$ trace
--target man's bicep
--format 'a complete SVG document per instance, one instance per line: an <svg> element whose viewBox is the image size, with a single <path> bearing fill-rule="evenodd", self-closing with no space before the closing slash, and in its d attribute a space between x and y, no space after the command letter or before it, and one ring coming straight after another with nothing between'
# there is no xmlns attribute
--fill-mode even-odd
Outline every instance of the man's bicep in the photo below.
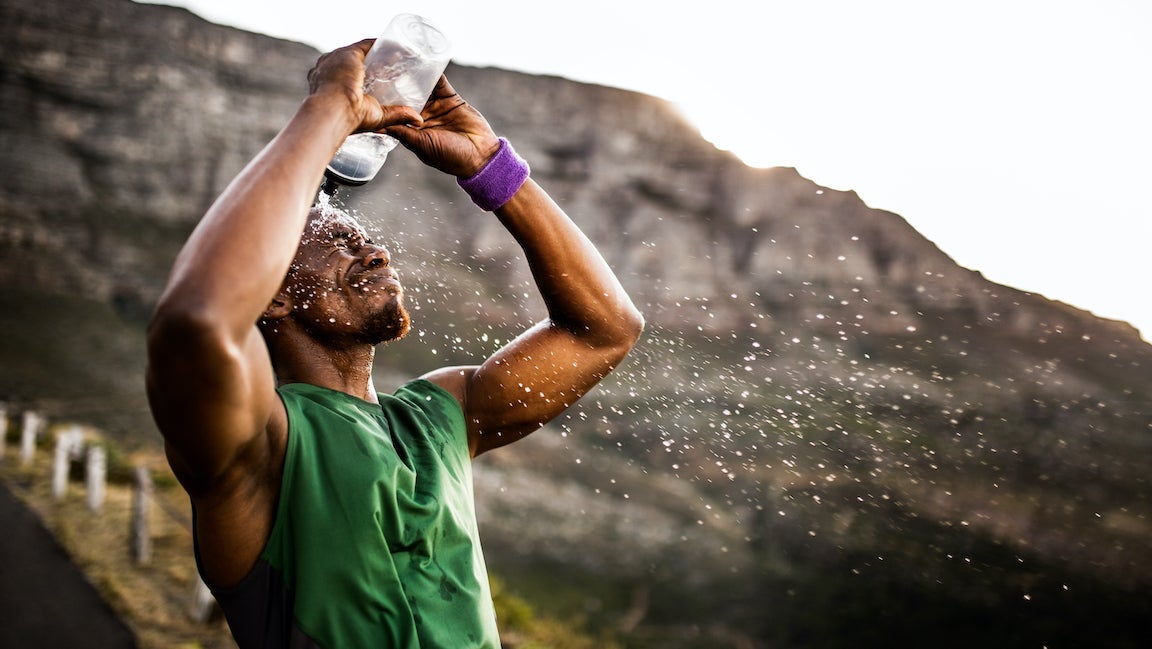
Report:
<svg viewBox="0 0 1152 649"><path fill-rule="evenodd" d="M224 344L190 335L183 339L176 337L166 340L150 340L147 391L154 418L165 439L167 451L181 480L190 491L207 487L236 461L241 452L264 433L276 407L281 407L275 393L275 380L267 350L257 330L253 328L250 336L234 344Z"/></svg>
<svg viewBox="0 0 1152 649"><path fill-rule="evenodd" d="M568 331L545 322L534 327L497 352L476 370L468 384L466 402L470 433L477 438L476 454L510 443L536 430L571 406L605 377L627 354L628 348L593 346Z"/></svg>

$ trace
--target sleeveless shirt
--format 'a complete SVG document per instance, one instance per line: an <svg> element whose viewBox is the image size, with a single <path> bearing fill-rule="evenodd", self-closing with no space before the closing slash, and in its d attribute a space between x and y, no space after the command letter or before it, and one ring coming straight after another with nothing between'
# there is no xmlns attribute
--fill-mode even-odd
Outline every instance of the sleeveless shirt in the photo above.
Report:
<svg viewBox="0 0 1152 649"><path fill-rule="evenodd" d="M344 649L360 647L387 648L497 649L500 644L474 513L471 468L463 414L455 398L437 385L420 379L402 386L393 395L381 394L376 405L337 391L304 384L290 384L277 389L288 413L289 429L280 496L270 538L252 572L233 588L213 590L240 648L273 647Z"/></svg>

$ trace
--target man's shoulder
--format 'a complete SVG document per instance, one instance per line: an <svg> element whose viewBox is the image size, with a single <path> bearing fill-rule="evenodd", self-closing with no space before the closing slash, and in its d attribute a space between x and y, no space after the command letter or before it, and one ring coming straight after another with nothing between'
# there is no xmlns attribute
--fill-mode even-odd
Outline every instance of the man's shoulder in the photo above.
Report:
<svg viewBox="0 0 1152 649"><path fill-rule="evenodd" d="M451 366L438 369L425 374L408 385L422 381L433 384L453 396L463 409L466 404L466 397L468 384L477 369L477 366Z"/></svg>
<svg viewBox="0 0 1152 649"><path fill-rule="evenodd" d="M455 428L464 426L464 413L462 400L453 390L436 381L422 377L403 384L390 395L380 395L382 407L386 412L394 407L410 408L420 412L429 419L431 424L440 427Z"/></svg>

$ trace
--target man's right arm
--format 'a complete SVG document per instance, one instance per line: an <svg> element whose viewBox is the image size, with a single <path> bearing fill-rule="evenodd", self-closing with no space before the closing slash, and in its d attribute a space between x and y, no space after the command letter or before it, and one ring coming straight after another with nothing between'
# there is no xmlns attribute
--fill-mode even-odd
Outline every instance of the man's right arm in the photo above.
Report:
<svg viewBox="0 0 1152 649"><path fill-rule="evenodd" d="M193 496L212 488L225 470L236 465L237 454L265 430L275 407L274 376L269 358L255 323L278 290L294 254L323 165L346 128L343 115L329 99L310 97L281 133L237 176L205 215L181 251L149 325L147 386L154 417L164 436L175 472Z"/></svg>
<svg viewBox="0 0 1152 649"><path fill-rule="evenodd" d="M196 505L198 542L206 576L216 585L236 584L251 569L271 530L288 419L276 394L272 363L256 324L278 293L294 256L326 164L346 136L354 131L421 121L418 113L406 107L384 107L363 93L363 59L372 42L365 41L324 55L309 74L310 94L287 125L237 176L210 208L178 255L165 290L148 326L147 390L153 416L163 436L170 465Z"/></svg>
<svg viewBox="0 0 1152 649"><path fill-rule="evenodd" d="M311 93L282 131L242 170L210 208L179 254L149 326L147 388L154 416L163 435L173 467L193 498L215 490L232 469L261 460L266 433L282 420L282 407L276 396L274 374L264 343L255 325L278 292L295 252L326 163L346 136L356 130L375 130L385 126L419 121L419 114L405 107L381 107L374 99L363 95L363 58L372 42L365 41L322 56L309 75Z"/></svg>
<svg viewBox="0 0 1152 649"><path fill-rule="evenodd" d="M214 585L236 584L250 571L270 532L276 499L275 484L286 437L286 416L275 392L275 378L268 352L255 323L276 293L293 255L308 207L305 187L316 187L319 181L315 160L323 157L326 149L307 142L310 129L338 130L323 106L309 100L280 134L241 173L212 206L181 251L148 328L147 390L153 416L164 438L169 464L193 501L197 514L196 536L207 580ZM312 165L292 164L295 154Z"/></svg>

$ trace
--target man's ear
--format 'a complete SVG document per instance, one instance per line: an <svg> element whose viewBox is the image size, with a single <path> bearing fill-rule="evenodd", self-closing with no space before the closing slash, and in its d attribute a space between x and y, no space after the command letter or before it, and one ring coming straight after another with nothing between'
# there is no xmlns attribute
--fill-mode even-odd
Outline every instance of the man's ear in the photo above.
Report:
<svg viewBox="0 0 1152 649"><path fill-rule="evenodd" d="M263 320L270 322L284 318L292 312L294 308L293 302L289 296L282 292L277 294L271 301L266 309L261 316Z"/></svg>

